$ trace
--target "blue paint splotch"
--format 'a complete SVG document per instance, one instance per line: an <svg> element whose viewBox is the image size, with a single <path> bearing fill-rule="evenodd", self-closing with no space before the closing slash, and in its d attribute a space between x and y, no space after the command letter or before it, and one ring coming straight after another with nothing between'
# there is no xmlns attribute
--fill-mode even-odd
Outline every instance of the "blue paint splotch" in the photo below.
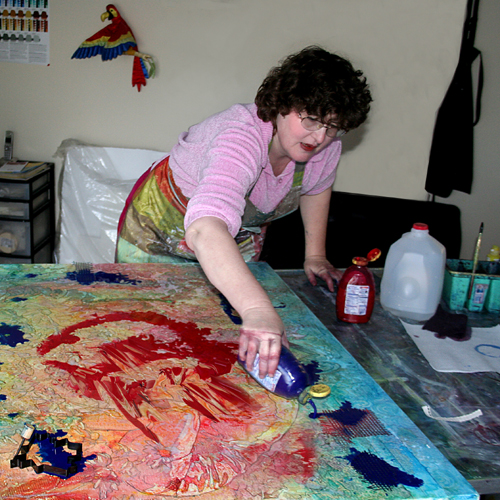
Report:
<svg viewBox="0 0 500 500"><path fill-rule="evenodd" d="M362 410L352 407L352 403L348 401L344 401L338 410L324 412L324 413L317 412L316 406L312 404L314 411L310 416L310 418L326 417L330 419L333 419L345 426L355 426L359 423L369 414L369 410Z"/></svg>
<svg viewBox="0 0 500 500"><path fill-rule="evenodd" d="M95 273L88 270L78 270L80 271L67 272L66 278L73 281L76 281L80 284L85 285L90 285L97 282L101 282L111 284L129 284L136 285L140 283L140 280L131 279L126 275L119 273L110 273L99 271Z"/></svg>
<svg viewBox="0 0 500 500"><path fill-rule="evenodd" d="M15 297L10 300L13 302L20 302L28 300L27 298L17 297Z"/></svg>
<svg viewBox="0 0 500 500"><path fill-rule="evenodd" d="M354 469L367 481L375 487L385 490L389 490L400 485L418 488L424 484L423 480L405 472L391 465L382 459L371 453L363 451L359 451L354 448L350 448L350 453L346 458Z"/></svg>
<svg viewBox="0 0 500 500"><path fill-rule="evenodd" d="M0 394L0 401L5 401L7 399L6 395L2 394Z"/></svg>
<svg viewBox="0 0 500 500"><path fill-rule="evenodd" d="M48 463L54 467L65 470L69 469L70 466L75 465L77 466L77 473L84 470L86 461L95 459L97 455L91 455L75 460L76 456L72 453L67 451L62 447L55 447L54 442L59 438L65 437L66 433L61 430L58 430L54 433L49 433L46 431L36 431L34 442L38 445L39 449L37 453L40 457L42 462ZM44 471L45 473L59 477L66 478L66 476L52 472Z"/></svg>
<svg viewBox="0 0 500 500"><path fill-rule="evenodd" d="M28 340L23 338L24 334L19 325L9 325L2 322L0 325L0 344L7 345L11 347L15 347L19 344L28 342Z"/></svg>
<svg viewBox="0 0 500 500"><path fill-rule="evenodd" d="M313 360L309 363L305 364L303 364L303 366L308 375L310 383L310 385L317 384L320 380L320 374L322 370L319 367L319 366L318 362Z"/></svg>
<svg viewBox="0 0 500 500"><path fill-rule="evenodd" d="M352 403L348 401L344 401L338 410L329 413L327 417L333 418L344 425L357 425L368 413L368 411L355 408L352 407Z"/></svg>

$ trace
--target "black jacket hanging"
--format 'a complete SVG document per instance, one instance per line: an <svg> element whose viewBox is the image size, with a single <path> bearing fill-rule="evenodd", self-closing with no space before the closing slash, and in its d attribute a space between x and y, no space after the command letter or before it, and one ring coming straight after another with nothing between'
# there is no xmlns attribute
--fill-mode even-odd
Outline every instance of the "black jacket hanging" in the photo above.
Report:
<svg viewBox="0 0 500 500"><path fill-rule="evenodd" d="M480 119L480 105L483 80L483 72L481 54L474 46L479 0L468 0L467 13L464 27L459 60L454 76L437 115L431 149L425 188L427 192L440 197L448 197L454 189L470 194L472 185L473 173L473 127ZM474 106L474 95L472 71L473 62L479 57L479 71L476 93L476 102Z"/></svg>

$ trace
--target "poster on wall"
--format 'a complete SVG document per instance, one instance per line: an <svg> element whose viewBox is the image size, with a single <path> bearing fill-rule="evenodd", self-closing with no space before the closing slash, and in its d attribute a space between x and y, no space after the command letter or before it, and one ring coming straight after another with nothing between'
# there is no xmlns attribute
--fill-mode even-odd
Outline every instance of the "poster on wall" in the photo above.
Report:
<svg viewBox="0 0 500 500"><path fill-rule="evenodd" d="M49 65L49 0L0 0L0 62L8 61L13 62L31 64Z"/></svg>

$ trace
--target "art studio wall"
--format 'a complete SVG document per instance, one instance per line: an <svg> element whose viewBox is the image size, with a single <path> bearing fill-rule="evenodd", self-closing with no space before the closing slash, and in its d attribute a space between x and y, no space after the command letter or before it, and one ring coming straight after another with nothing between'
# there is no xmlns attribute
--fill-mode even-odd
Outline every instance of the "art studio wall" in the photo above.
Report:
<svg viewBox="0 0 500 500"><path fill-rule="evenodd" d="M121 0L115 4L135 33L141 51L154 55L158 75L139 92L131 86L132 58L125 56L105 62L96 57L84 60L70 59L81 42L105 26L99 18L107 5L103 1L50 0L50 66L0 62L0 132L14 130L16 156L24 159L51 160L63 139L74 138L99 146L131 147L169 151L180 133L196 122L237 102L251 102L267 71L284 56L311 44L319 44L348 58L366 74L375 100L367 124L346 136L335 190L425 200L427 196L424 186L435 115L454 71L458 57L466 0L301 0L150 0L143 2ZM499 11L494 0L483 0L482 10ZM469 251L467 246L469 217L464 214L464 250ZM473 199L453 196L447 202L466 205ZM494 21L480 11L481 23L493 26ZM487 73L485 88L486 100L492 96ZM490 214L484 213L486 242ZM488 40L480 25L477 38ZM487 64L492 55L483 50ZM487 124L488 112L485 108L483 120Z"/></svg>

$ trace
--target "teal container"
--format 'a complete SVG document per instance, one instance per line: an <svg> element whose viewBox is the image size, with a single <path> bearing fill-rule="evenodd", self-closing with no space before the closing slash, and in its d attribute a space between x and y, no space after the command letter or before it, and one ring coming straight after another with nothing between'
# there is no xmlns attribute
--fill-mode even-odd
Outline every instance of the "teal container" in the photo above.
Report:
<svg viewBox="0 0 500 500"><path fill-rule="evenodd" d="M492 276L491 279L487 297L486 298L485 306L488 311L493 312L500 312L500 276Z"/></svg>
<svg viewBox="0 0 500 500"><path fill-rule="evenodd" d="M470 300L468 294L472 276L473 261L469 260L447 259L447 263L445 271L443 290L443 299L451 310L468 310L474 312L480 312L485 308L491 312L496 312L500 311L500 262L479 261L474 278L474 282Z"/></svg>

